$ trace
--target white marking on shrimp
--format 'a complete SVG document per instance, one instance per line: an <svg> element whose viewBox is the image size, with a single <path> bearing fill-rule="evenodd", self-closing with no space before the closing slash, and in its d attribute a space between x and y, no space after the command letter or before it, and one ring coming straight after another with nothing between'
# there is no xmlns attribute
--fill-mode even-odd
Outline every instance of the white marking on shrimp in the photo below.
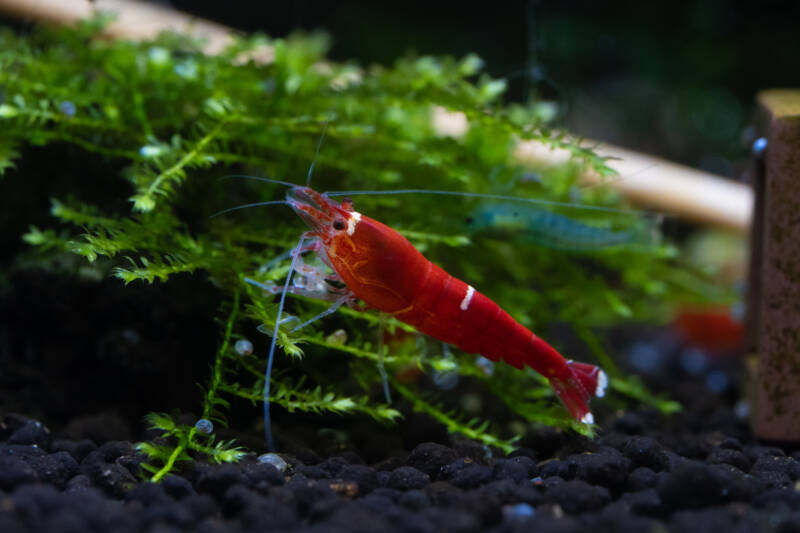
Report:
<svg viewBox="0 0 800 533"><path fill-rule="evenodd" d="M349 215L352 215L348 218L347 235L352 236L356 228L356 226L360 220L362 215L359 213L354 211Z"/></svg>
<svg viewBox="0 0 800 533"><path fill-rule="evenodd" d="M595 396L599 397L603 397L605 393L605 390L608 384L608 377L604 371L600 370L598 376L597 385L595 391Z"/></svg>
<svg viewBox="0 0 800 533"><path fill-rule="evenodd" d="M587 413L582 417L580 421L583 423L588 424L593 424L594 420L593 416L591 412Z"/></svg>
<svg viewBox="0 0 800 533"><path fill-rule="evenodd" d="M468 285L466 293L460 305L460 310L467 310L475 291L473 287Z"/></svg>

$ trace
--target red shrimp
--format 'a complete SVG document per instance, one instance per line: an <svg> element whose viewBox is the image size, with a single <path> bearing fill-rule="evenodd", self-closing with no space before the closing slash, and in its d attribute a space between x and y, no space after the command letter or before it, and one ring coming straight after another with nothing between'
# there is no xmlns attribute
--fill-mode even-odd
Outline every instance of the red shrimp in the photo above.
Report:
<svg viewBox="0 0 800 533"><path fill-rule="evenodd" d="M294 186L287 193L287 202L311 229L300 242L307 242L292 253L297 257L304 251L314 251L336 274L327 276L343 283L346 288L336 296L328 294L328 299L339 298L330 311L345 301L361 300L371 307L390 314L425 334L458 347L465 352L480 354L493 361L501 360L519 369L527 364L548 379L556 394L575 418L584 423L594 423L588 403L591 396L603 396L607 382L606 374L596 366L567 360L547 343L515 320L496 303L466 283L454 277L425 258L407 239L391 228L354 210L351 200L345 199L341 204L308 187ZM299 272L314 272L313 267L300 267Z"/></svg>

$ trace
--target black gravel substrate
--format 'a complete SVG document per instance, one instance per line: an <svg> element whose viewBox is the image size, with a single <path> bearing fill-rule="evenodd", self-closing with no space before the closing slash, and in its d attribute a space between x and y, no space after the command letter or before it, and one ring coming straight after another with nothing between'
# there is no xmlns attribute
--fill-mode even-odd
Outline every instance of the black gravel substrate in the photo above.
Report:
<svg viewBox="0 0 800 533"><path fill-rule="evenodd" d="M524 447L507 457L489 457L481 446L459 441L450 447L426 441L407 453L369 465L353 450L323 459L307 449L280 455L289 464L284 472L252 455L236 465L194 464L158 484L140 481L138 474L141 458L130 441L95 442L86 438L56 439L41 422L18 415L5 415L0 428L0 532L25 531L160 531L351 531L446 532L581 531L680 532L705 531L786 533L800 530L800 452L757 443L730 409L721 407L700 417L688 413L666 418L650 411L627 412L612 418L594 441L545 429L528 437Z"/></svg>

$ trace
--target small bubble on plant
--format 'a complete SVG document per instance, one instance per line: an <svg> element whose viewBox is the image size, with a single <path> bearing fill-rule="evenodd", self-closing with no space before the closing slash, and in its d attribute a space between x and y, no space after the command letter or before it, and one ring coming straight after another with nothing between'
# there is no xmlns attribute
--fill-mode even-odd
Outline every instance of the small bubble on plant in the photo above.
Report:
<svg viewBox="0 0 800 533"><path fill-rule="evenodd" d="M157 157L165 153L166 149L162 146L156 145L145 145L140 148L139 153L142 157L147 158L152 158Z"/></svg>
<svg viewBox="0 0 800 533"><path fill-rule="evenodd" d="M239 355L243 356L247 356L253 354L253 345L249 340L245 339L239 339L235 344L235 350Z"/></svg>
<svg viewBox="0 0 800 533"><path fill-rule="evenodd" d="M475 362L478 367L483 371L486 376L491 376L494 372L494 362L482 356L478 356Z"/></svg>
<svg viewBox="0 0 800 533"><path fill-rule="evenodd" d="M64 101L59 104L59 108L60 112L66 116L71 117L75 115L76 111L76 107L74 103L70 101Z"/></svg>
<svg viewBox="0 0 800 533"><path fill-rule="evenodd" d="M209 435L213 433L214 429L213 423L207 419L201 419L196 422L195 427L197 431L203 434Z"/></svg>

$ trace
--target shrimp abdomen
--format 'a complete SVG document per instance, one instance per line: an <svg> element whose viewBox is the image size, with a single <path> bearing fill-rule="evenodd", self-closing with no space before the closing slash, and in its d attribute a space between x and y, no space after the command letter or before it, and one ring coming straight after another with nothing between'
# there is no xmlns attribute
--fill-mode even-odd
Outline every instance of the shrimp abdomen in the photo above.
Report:
<svg viewBox="0 0 800 533"><path fill-rule="evenodd" d="M404 237L389 227L368 217L359 215L357 224L343 241L328 248L328 257L341 279L355 295L369 305L413 326L423 333L471 353L478 353L492 360L501 360L517 368L527 365L549 379L559 397L578 420L589 421L591 416L587 403L591 393L597 393L598 376L603 373L592 365L572 366L561 354L518 322L489 298L429 261Z"/></svg>

